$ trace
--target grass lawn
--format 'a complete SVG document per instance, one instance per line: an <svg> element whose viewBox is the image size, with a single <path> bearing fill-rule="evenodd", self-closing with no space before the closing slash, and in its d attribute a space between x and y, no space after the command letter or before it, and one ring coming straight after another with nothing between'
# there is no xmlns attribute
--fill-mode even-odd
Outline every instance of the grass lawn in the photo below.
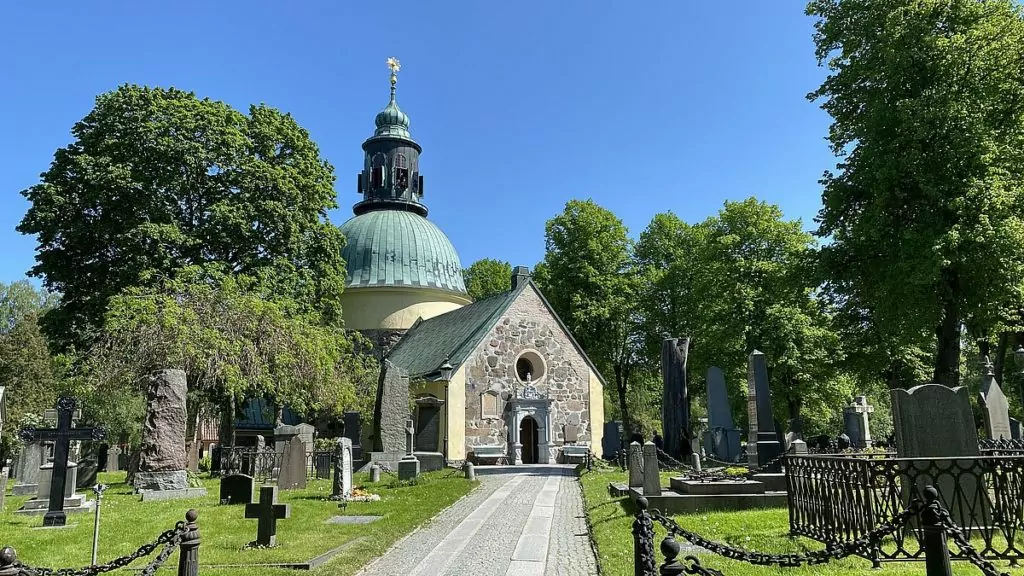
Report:
<svg viewBox="0 0 1024 576"><path fill-rule="evenodd" d="M472 490L476 486L458 475L446 478L447 471L422 474L419 484L411 486L389 485L387 476L377 485L367 484L368 474L355 474L354 483L382 496L380 502L350 503L343 514L337 503L326 500L331 491L331 480L312 480L307 489L279 492L279 501L291 505L291 518L278 521L277 548L243 550L256 537L257 521L245 519L243 505L222 506L218 504L219 479L203 479L209 495L196 499L141 503L124 482L124 473L100 474L100 481L111 485L104 496L101 511L100 562L135 551L140 545L153 541L160 533L173 527L189 508L198 509L201 537L200 574L242 576L250 574L297 575L295 570L250 567L240 568L206 568L214 564L251 564L306 561L348 542L357 541L314 573L338 575L353 574L375 557L379 556L399 539ZM31 530L42 525L42 516L21 516L14 513L28 497L8 497L0 517L0 546L13 546L23 562L35 566L60 568L84 566L90 564L93 524L92 513L69 515L68 520L74 527L56 530ZM380 515L381 519L366 525L335 525L324 522L335 515ZM162 573L172 573L177 563L176 554L168 560ZM142 559L132 566L146 564Z"/></svg>
<svg viewBox="0 0 1024 576"><path fill-rule="evenodd" d="M628 497L612 498L607 491L609 481L627 482L627 475L616 469L595 469L593 473L581 472L587 515L597 547L598 560L605 576L632 576L633 564L632 532L633 507ZM679 515L674 517L681 526L711 539L739 547L771 553L799 553L824 548L820 543L806 538L789 536L788 511L784 508L760 510ZM881 571L872 571L870 562L860 558L850 558L823 565L786 568L755 566L705 553L697 555L705 567L721 570L727 576L808 575L850 576L876 573L880 576L919 576L924 573L924 564L901 562L883 564ZM981 573L967 562L953 562L953 573L959 575L976 575ZM666 533L656 521L656 544L660 544ZM1007 570L1007 562L996 562L1000 569ZM1020 569L1011 569L1011 573L1020 573ZM658 550L659 565L663 558Z"/></svg>

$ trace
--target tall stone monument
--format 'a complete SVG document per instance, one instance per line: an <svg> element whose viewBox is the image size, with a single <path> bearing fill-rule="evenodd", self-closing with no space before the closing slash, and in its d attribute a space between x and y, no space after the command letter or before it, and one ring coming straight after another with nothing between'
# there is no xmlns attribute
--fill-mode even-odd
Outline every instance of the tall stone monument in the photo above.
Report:
<svg viewBox="0 0 1024 576"><path fill-rule="evenodd" d="M187 414L186 407L187 382L185 371L177 369L166 369L152 372L148 377L146 414L144 422L138 470L133 477L133 488L142 495L144 500L192 497L205 494L205 490L198 488L190 489L188 483L185 444Z"/></svg>
<svg viewBox="0 0 1024 576"><path fill-rule="evenodd" d="M986 432L989 438L995 440L1009 440L1013 439L1011 424L1008 409L1008 401L995 377L992 362L986 356L984 365L980 393L980 402L984 419Z"/></svg>
<svg viewBox="0 0 1024 576"><path fill-rule="evenodd" d="M861 449L870 447L872 444L869 422L869 415L874 412L874 407L869 404L865 396L859 394L851 403L843 409L845 433L849 438L853 448Z"/></svg>
<svg viewBox="0 0 1024 576"><path fill-rule="evenodd" d="M740 430L735 427L732 416L727 387L723 371L717 367L712 367L708 369L706 380L708 411L708 429L704 433L704 447L706 455L723 462L734 462L740 454Z"/></svg>
<svg viewBox="0 0 1024 576"><path fill-rule="evenodd" d="M747 450L750 465L756 467L763 466L776 458L784 452L775 427L772 409L766 359L762 352L755 350L750 354L748 361L748 405L749 427Z"/></svg>
<svg viewBox="0 0 1024 576"><path fill-rule="evenodd" d="M370 461L383 463L393 468L397 467L398 463L406 454L406 445L405 426L409 411L409 378L402 368L385 359L379 383L375 408L373 434L373 447Z"/></svg>
<svg viewBox="0 0 1024 576"><path fill-rule="evenodd" d="M673 458L684 460L692 453L691 438L690 410L686 370L690 337L673 338L665 337L662 342L661 362L663 381L662 415L664 450Z"/></svg>

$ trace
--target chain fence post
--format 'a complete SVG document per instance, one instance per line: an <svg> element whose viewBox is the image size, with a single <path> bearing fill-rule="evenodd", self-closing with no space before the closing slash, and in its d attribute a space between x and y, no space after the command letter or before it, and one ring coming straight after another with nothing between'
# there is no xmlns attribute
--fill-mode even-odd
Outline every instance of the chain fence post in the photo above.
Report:
<svg viewBox="0 0 1024 576"><path fill-rule="evenodd" d="M634 540L634 576L656 576L656 564L654 548L654 530L652 518L648 512L649 504L647 498L640 497L635 501L636 511L632 529Z"/></svg>
<svg viewBox="0 0 1024 576"><path fill-rule="evenodd" d="M186 531L182 536L179 546L179 555L178 576L198 576L199 570L199 557L200 535L199 528L197 523L198 513L195 509L190 509L185 516L186 523L185 525Z"/></svg>
<svg viewBox="0 0 1024 576"><path fill-rule="evenodd" d="M952 576L946 530L942 520L945 512L938 498L938 490L933 486L929 485L924 490L925 507L920 511L920 516L923 533L923 545L925 554L926 576Z"/></svg>
<svg viewBox="0 0 1024 576"><path fill-rule="evenodd" d="M686 573L686 567L677 558L680 552L680 545L677 543L670 532L662 542L660 546L661 552L665 556L665 560L659 570L660 576L680 576Z"/></svg>
<svg viewBox="0 0 1024 576"><path fill-rule="evenodd" d="M5 547L0 552L0 576L19 576L21 569L18 563L15 550L11 547Z"/></svg>

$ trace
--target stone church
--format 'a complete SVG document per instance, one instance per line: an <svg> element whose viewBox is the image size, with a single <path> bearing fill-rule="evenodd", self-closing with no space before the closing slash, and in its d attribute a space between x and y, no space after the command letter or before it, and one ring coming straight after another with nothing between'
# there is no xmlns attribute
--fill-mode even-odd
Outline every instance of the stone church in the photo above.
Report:
<svg viewBox="0 0 1024 576"><path fill-rule="evenodd" d="M409 117L398 108L395 95L398 63L391 59L391 100L376 117L374 134L363 143L364 166L357 179L361 200L353 206L354 216L340 227L347 240L344 252L348 276L342 303L346 326L370 337L383 361L371 442L374 460L395 461L406 453L407 420L411 418L414 450L426 470L466 459L514 464L561 462L601 445L603 426L603 379L522 266L514 268L511 291L475 302L467 295L458 254L445 234L429 220L419 159L422 149L409 132Z"/></svg>

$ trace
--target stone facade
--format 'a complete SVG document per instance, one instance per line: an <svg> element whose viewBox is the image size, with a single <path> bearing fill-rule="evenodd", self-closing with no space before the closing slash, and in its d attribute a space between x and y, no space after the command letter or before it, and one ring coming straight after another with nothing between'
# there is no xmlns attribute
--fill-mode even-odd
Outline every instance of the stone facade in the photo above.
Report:
<svg viewBox="0 0 1024 576"><path fill-rule="evenodd" d="M466 450L471 453L474 446L507 446L512 438L508 425L510 418L510 401L517 387L520 391L530 383L540 394L552 400L547 423L550 461L556 461L558 447L565 442L564 433L566 426L577 428L577 441L583 443L591 441L589 366L548 310L539 296L532 288L524 289L466 361L466 389L465 412ZM531 375L531 383L524 382L517 373L517 362L524 353L531 359L535 373ZM484 417L483 394L497 393L497 417ZM492 403L494 399L485 399L485 403Z"/></svg>

